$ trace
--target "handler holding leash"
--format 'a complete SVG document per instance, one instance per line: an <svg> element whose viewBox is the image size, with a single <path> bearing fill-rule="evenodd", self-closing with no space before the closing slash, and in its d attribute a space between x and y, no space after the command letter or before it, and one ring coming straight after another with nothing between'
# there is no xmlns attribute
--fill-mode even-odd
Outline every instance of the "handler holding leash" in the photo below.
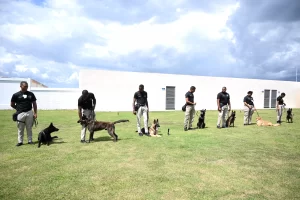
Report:
<svg viewBox="0 0 300 200"><path fill-rule="evenodd" d="M78 113L80 121L82 119L83 115L89 119L95 120L95 114L94 110L96 105L96 99L93 93L89 93L87 90L84 90L83 89L82 94L78 100ZM81 143L85 143L86 127L87 126L82 125L81 134ZM82 111L83 109L83 113Z"/></svg>
<svg viewBox="0 0 300 200"><path fill-rule="evenodd" d="M220 125L222 119L222 128L225 128L226 121L226 117L229 111L231 110L230 95L226 92L227 88L225 87L223 87L222 90L222 92L218 93L217 98L217 104L219 113L218 118L217 124L217 128L221 128Z"/></svg>
<svg viewBox="0 0 300 200"><path fill-rule="evenodd" d="M141 131L141 118L143 115L144 120L144 124L145 134L148 136L150 136L148 130L148 125L149 109L148 102L147 97L148 99L147 93L148 92L144 91L144 85L140 84L142 85L139 85L139 91L138 91L134 93L133 104L133 114L137 116L137 130L139 134L139 136L143 136L143 134ZM135 103L136 101L136 105Z"/></svg>
<svg viewBox="0 0 300 200"><path fill-rule="evenodd" d="M28 144L33 144L32 139L32 128L34 121L37 117L37 109L36 98L33 92L27 91L28 89L28 83L25 81L21 81L20 86L21 90L18 92L13 94L11 100L11 107L17 110L16 114L16 118L18 130L18 144L15 146L19 146L23 145L23 140L25 125L26 127L28 140ZM33 113L32 108L33 106L34 111Z"/></svg>
<svg viewBox="0 0 300 200"><path fill-rule="evenodd" d="M244 103L244 125L250 125L252 121L252 116L254 112L256 109L254 105L252 94L253 94L253 91L248 91L247 95L245 96L243 101Z"/></svg>
<svg viewBox="0 0 300 200"><path fill-rule="evenodd" d="M281 95L277 97L276 107L277 115L277 123L281 123L281 119L283 111L285 104L283 100L284 96L285 98L285 93L281 93Z"/></svg>

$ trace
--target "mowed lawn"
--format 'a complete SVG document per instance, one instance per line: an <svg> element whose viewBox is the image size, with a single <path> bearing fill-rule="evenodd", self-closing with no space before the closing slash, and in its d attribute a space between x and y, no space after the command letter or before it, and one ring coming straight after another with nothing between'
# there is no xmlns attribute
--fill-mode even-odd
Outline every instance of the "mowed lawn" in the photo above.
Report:
<svg viewBox="0 0 300 200"><path fill-rule="evenodd" d="M114 143L105 131L95 132L95 142L84 144L80 143L80 134L81 126L77 123L78 115L76 110L68 111L38 111L38 126L33 128L33 138L36 143L38 132L53 122L60 130L51 135L60 137L49 146L43 145L38 149L36 145L28 145L26 132L23 146L16 147L17 139L17 131L16 124L11 120L12 110L0 111L0 121L1 125L0 134L0 199L106 199L227 199L274 199L279 200L300 199L300 110L294 109L294 123L284 123L279 127L271 127L243 126L243 113L238 110L235 128L216 129L217 111L206 111L206 121L208 128L183 132L183 125L184 113L179 111L173 112L150 112L150 122L158 118L161 126L160 130L161 138L141 137L136 133L136 116L129 112L96 112L97 120L112 121L123 119L129 119L130 123L121 123L116 125L116 132L119 136L119 141ZM259 114L266 120L276 121L276 110L259 110ZM285 122L286 113L282 116ZM169 127L170 135L166 134Z"/></svg>

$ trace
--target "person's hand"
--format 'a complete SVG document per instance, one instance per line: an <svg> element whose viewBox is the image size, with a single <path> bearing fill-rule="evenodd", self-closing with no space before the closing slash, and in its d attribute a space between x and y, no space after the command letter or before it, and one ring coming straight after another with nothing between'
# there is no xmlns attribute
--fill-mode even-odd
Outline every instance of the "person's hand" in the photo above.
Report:
<svg viewBox="0 0 300 200"><path fill-rule="evenodd" d="M218 106L218 111L221 112L221 108L219 107Z"/></svg>
<svg viewBox="0 0 300 200"><path fill-rule="evenodd" d="M133 111L133 114L136 115L136 111Z"/></svg>
<svg viewBox="0 0 300 200"><path fill-rule="evenodd" d="M36 120L37 118L37 114L35 112L33 115Z"/></svg>
<svg viewBox="0 0 300 200"><path fill-rule="evenodd" d="M196 105L196 102L193 104Z"/></svg>
<svg viewBox="0 0 300 200"><path fill-rule="evenodd" d="M231 111L231 108L229 108L228 111Z"/></svg>

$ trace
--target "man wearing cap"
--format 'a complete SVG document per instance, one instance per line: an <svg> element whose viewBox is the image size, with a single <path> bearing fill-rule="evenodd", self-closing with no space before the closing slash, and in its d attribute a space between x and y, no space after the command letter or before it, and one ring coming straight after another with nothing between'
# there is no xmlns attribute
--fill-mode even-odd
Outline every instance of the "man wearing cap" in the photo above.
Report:
<svg viewBox="0 0 300 200"><path fill-rule="evenodd" d="M93 93L86 91L88 90L84 90L83 89L82 94L78 100L78 113L79 119L82 119L83 115L89 119L95 120L95 114L94 110L96 105L96 99ZM86 128L83 124L82 126L81 133L81 143L85 143ZM83 113L82 111L83 109Z"/></svg>
<svg viewBox="0 0 300 200"><path fill-rule="evenodd" d="M148 137L149 136L148 127L148 111L149 113L148 98L147 93L148 92L144 91L144 85L140 84L142 85L139 85L139 91L138 91L134 93L133 104L133 114L137 116L137 130L139 134L139 136L143 136L143 134L141 131L141 125L140 123L142 115L144 120L144 125L145 133ZM136 105L135 103L136 101Z"/></svg>
<svg viewBox="0 0 300 200"><path fill-rule="evenodd" d="M283 98L285 97L285 93L281 93L281 95L277 97L276 105L277 117L277 123L281 123L281 120L283 109L285 105Z"/></svg>
<svg viewBox="0 0 300 200"><path fill-rule="evenodd" d="M253 91L248 91L247 95L245 96L243 101L244 103L244 125L250 125L252 121L252 116L254 112L256 109L254 105L252 94L253 94Z"/></svg>

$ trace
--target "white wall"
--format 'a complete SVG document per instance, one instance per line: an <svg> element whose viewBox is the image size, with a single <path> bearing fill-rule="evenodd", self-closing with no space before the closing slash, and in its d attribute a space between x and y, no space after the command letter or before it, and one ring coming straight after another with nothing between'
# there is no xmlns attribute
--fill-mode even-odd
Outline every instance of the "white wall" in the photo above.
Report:
<svg viewBox="0 0 300 200"><path fill-rule="evenodd" d="M12 95L20 90L20 81L27 81L29 85L28 90L34 93L37 99L37 103L38 109L44 110L65 109L77 109L78 98L79 98L82 92L78 89L73 89L65 88L67 89L57 88L51 88L31 87L30 82L31 84L31 79L5 78L0 78L0 89L1 93L0 104L0 109L13 109L10 107L10 103Z"/></svg>
<svg viewBox="0 0 300 200"><path fill-rule="evenodd" d="M37 99L37 103L38 109L45 110L66 109L77 109L78 107L78 99L81 95L81 91L78 90L80 89L73 89L65 88L67 89L55 88L43 88L37 87L39 88L31 88L31 93L32 91L35 95Z"/></svg>
<svg viewBox="0 0 300 200"><path fill-rule="evenodd" d="M180 110L185 101L184 95L189 89L192 84L197 88L194 94L197 105L196 110L204 108L208 110L216 110L216 101L217 93L220 92L223 86L227 86L227 91L231 96L232 109L243 109L243 99L248 90L252 90L256 107L262 110L264 101L264 94L262 91L269 89L279 90L277 96L282 92L286 93L285 101L288 107L296 108L300 108L300 82L275 81L267 80L248 79L209 77L151 73L126 72L102 70L81 70L80 75L79 84L80 90L86 89L95 94L97 101L96 111L131 111L134 92L138 90L139 84L144 84L145 89L148 93L148 99L150 111L160 111L165 110L165 104L166 102L165 91L161 90L167 86L176 86L175 93L175 109Z"/></svg>

